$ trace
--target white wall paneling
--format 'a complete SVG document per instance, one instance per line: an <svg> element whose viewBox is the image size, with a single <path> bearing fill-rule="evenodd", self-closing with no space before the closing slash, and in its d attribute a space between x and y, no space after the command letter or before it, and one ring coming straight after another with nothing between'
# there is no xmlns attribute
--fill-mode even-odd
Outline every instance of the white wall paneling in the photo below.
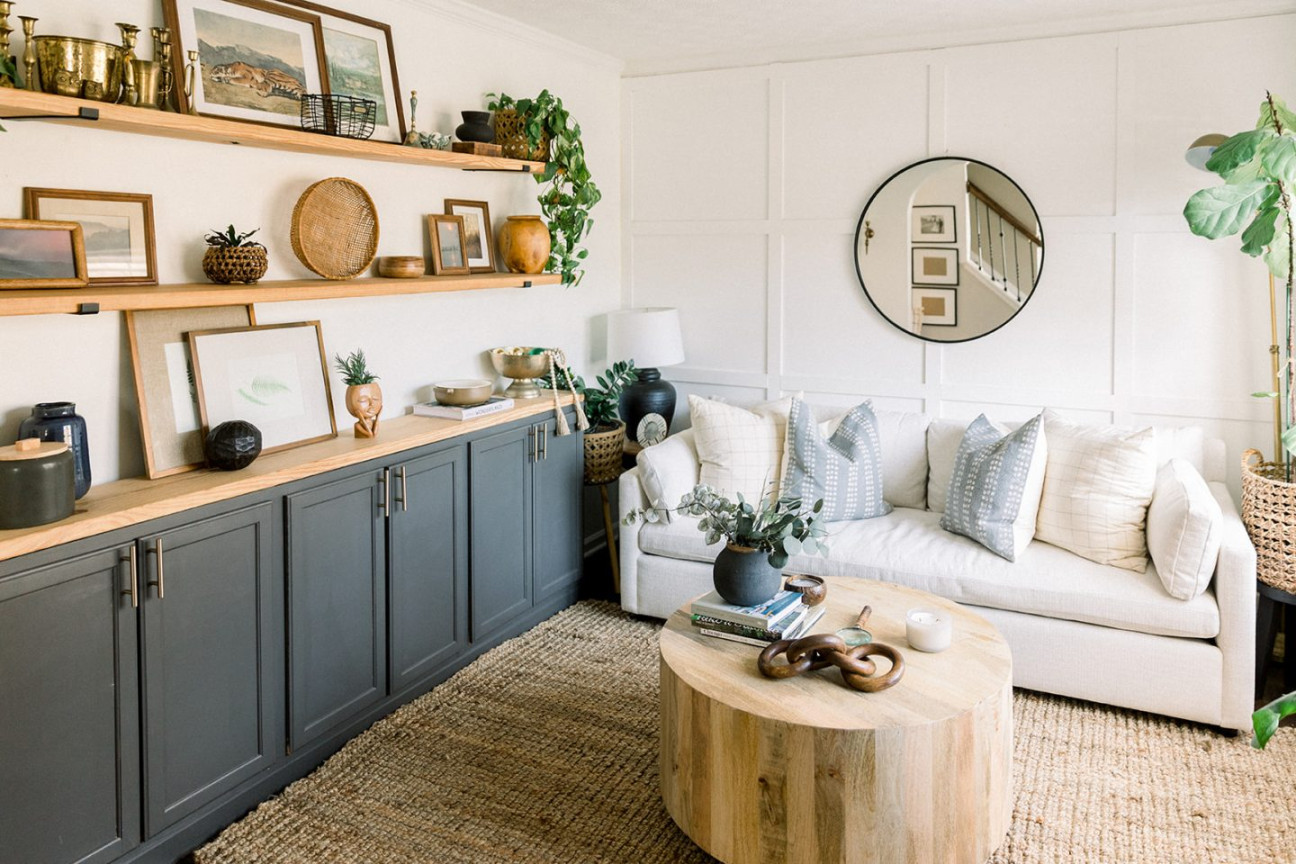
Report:
<svg viewBox="0 0 1296 864"><path fill-rule="evenodd" d="M689 360L665 373L686 391L754 401L796 391L839 405L867 394L885 405L968 419L979 413L1020 420L1046 404L1085 422L1200 424L1228 442L1232 454L1271 441L1268 405L1247 395L1268 386L1267 284L1262 266L1240 255L1235 241L1210 242L1190 236L1180 214L1186 197L1215 178L1187 167L1181 155L1192 138L1209 131L1232 133L1252 126L1266 88L1296 101L1296 72L1288 49L1296 38L1296 14L1217 22L628 79L623 83L624 304L679 306ZM1047 246L1038 294L1007 326L979 341L945 345L914 341L881 319L860 290L852 259L855 222L873 190L904 164L940 154L983 159L1017 181L1040 212ZM721 130L688 146L663 134ZM669 273L672 261L704 274ZM1227 68L1202 58L1231 57ZM766 156L765 174L752 175Z"/></svg>

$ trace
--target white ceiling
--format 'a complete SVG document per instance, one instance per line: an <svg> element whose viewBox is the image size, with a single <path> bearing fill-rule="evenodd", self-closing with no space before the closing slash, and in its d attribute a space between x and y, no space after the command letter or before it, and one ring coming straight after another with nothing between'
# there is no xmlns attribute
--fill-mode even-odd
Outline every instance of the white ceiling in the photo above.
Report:
<svg viewBox="0 0 1296 864"><path fill-rule="evenodd" d="M538 0L459 0L463 4L521 22L622 61L627 76L929 48L1257 16L1296 11L1296 0L1054 0Z"/></svg>

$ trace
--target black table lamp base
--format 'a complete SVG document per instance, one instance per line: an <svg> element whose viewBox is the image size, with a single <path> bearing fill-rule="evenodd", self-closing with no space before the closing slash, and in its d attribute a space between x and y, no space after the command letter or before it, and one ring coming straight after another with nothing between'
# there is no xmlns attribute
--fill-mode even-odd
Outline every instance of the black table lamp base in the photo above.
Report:
<svg viewBox="0 0 1296 864"><path fill-rule="evenodd" d="M619 412L626 425L626 434L629 439L635 440L638 424L646 414L655 413L663 417L669 430L676 404L676 389L668 381L662 380L658 368L638 368L638 380L625 387L619 399Z"/></svg>

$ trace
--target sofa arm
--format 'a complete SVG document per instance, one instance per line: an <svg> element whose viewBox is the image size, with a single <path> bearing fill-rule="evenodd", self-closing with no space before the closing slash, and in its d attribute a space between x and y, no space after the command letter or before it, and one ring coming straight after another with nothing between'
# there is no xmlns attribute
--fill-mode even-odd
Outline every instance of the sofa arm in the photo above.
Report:
<svg viewBox="0 0 1296 864"><path fill-rule="evenodd" d="M618 479L619 560L621 583L621 604L623 609L632 613L638 610L638 588L639 536L643 523L642 518L629 525L622 524L625 516L635 510L646 508L649 503L642 484L640 470L635 468L623 472Z"/></svg>
<svg viewBox="0 0 1296 864"><path fill-rule="evenodd" d="M1226 728L1245 730L1250 728L1250 717L1254 707L1256 593L1256 553L1226 485L1212 481L1209 485L1220 506L1224 520L1220 553L1212 584L1219 610L1220 630L1216 641L1223 658L1223 682L1220 726Z"/></svg>

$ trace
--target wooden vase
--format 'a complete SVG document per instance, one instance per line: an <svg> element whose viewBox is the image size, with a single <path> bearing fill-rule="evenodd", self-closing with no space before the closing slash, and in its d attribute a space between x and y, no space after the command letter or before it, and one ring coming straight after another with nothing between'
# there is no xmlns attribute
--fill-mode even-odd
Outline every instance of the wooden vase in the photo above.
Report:
<svg viewBox="0 0 1296 864"><path fill-rule="evenodd" d="M532 215L509 216L499 232L499 247L501 258L509 273L537 274L542 273L550 257L551 244L548 226L539 216Z"/></svg>
<svg viewBox="0 0 1296 864"><path fill-rule="evenodd" d="M383 404L382 392L379 384L371 383L348 386L345 396L345 402L348 412L358 420L354 425L354 433L357 438L375 438L378 432L379 418Z"/></svg>

